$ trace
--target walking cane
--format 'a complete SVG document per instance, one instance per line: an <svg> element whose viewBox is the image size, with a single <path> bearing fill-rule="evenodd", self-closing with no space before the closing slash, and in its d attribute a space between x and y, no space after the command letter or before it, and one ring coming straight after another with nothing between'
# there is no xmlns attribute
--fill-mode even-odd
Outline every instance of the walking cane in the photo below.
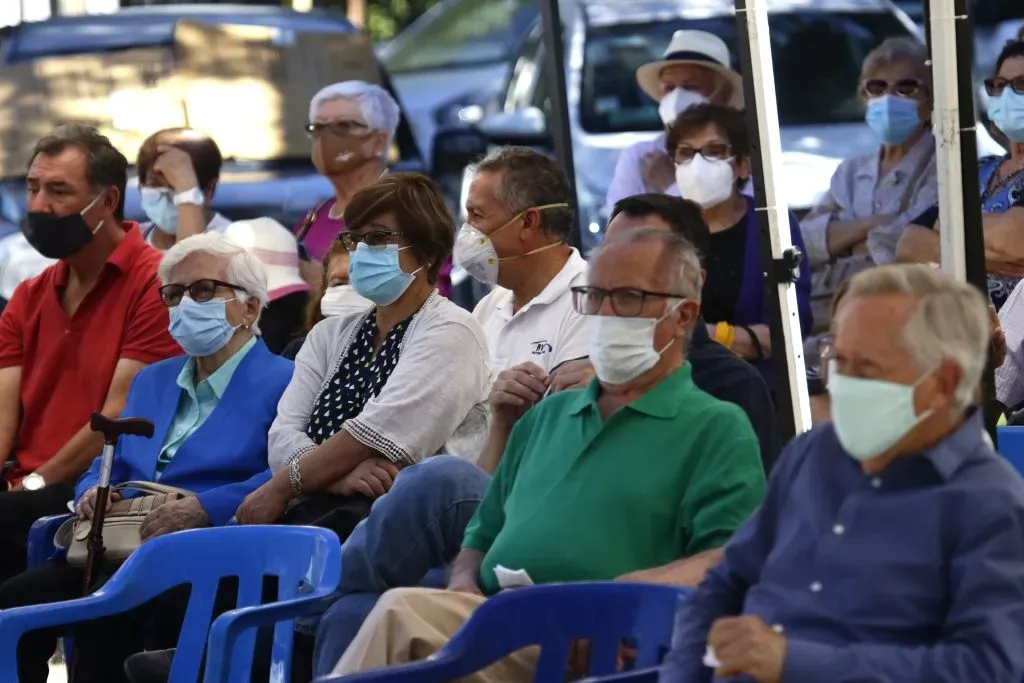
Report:
<svg viewBox="0 0 1024 683"><path fill-rule="evenodd" d="M84 571L83 594L89 595L95 571L104 553L102 532L109 495L110 479L116 446L119 438L124 435L139 436L151 438L154 432L154 424L148 420L137 418L110 419L97 412L91 417L91 430L103 434L104 444L101 460L101 465L92 522L87 540L87 556Z"/></svg>

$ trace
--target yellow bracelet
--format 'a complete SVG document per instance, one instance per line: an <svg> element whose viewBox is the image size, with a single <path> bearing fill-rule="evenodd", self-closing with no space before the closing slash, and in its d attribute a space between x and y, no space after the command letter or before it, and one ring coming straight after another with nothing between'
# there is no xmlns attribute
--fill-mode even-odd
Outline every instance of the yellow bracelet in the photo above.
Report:
<svg viewBox="0 0 1024 683"><path fill-rule="evenodd" d="M736 334L735 327L726 322L718 322L715 328L714 340L728 348L732 348L734 344Z"/></svg>

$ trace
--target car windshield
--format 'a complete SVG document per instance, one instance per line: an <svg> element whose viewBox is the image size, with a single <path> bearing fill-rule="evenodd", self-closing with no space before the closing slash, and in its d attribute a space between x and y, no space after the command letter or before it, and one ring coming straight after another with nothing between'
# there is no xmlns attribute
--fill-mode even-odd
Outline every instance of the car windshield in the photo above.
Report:
<svg viewBox="0 0 1024 683"><path fill-rule="evenodd" d="M789 12L770 14L769 21L780 124L784 126L854 122L863 120L863 108L857 96L857 85L862 63L867 54L887 37L908 35L908 30L893 13L885 12ZM703 19L641 24L623 24L594 28L587 34L581 93L580 115L582 127L591 134L663 129L656 105L638 86L635 75L637 68L643 64L660 59L673 33L682 28L709 31L724 39L736 61L737 36L735 19L730 15Z"/></svg>
<svg viewBox="0 0 1024 683"><path fill-rule="evenodd" d="M393 49L383 51L384 64L392 74L429 69L475 65L487 63L510 61L524 36L536 20L539 13L539 0L454 0L438 10L434 17L420 23L398 39Z"/></svg>

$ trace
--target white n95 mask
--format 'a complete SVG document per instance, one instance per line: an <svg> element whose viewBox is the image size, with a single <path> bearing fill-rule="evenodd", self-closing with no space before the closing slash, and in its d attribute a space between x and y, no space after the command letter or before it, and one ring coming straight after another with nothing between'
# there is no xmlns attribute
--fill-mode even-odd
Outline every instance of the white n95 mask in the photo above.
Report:
<svg viewBox="0 0 1024 683"><path fill-rule="evenodd" d="M718 205L729 199L736 186L734 171L730 159L709 160L698 153L688 162L676 165L676 184L683 198L697 202L704 210Z"/></svg>
<svg viewBox="0 0 1024 683"><path fill-rule="evenodd" d="M467 271L473 278L485 284L494 285L498 282L500 262L526 257L561 245L562 241L552 243L522 254L503 257L498 256L492 241L492 237L517 221L531 208L541 211L556 208L565 208L569 205L564 202L531 207L520 212L511 219L488 235L468 223L464 223L457 234L453 251L455 264Z"/></svg>
<svg viewBox="0 0 1024 683"><path fill-rule="evenodd" d="M609 384L618 385L628 383L656 365L661 356L676 340L671 341L659 350L654 348L654 336L657 325L677 310L683 302L679 302L658 318L625 317L596 315L587 315L589 358L600 380Z"/></svg>
<svg viewBox="0 0 1024 683"><path fill-rule="evenodd" d="M350 285L335 285L328 288L321 299L320 306L321 314L325 317L341 316L363 312L373 306L373 302L363 297Z"/></svg>
<svg viewBox="0 0 1024 683"><path fill-rule="evenodd" d="M697 92L680 88L676 88L664 96L659 103L658 111L661 119L666 127L671 125L681 113L690 107L700 104L704 104L708 102L707 98L701 94Z"/></svg>

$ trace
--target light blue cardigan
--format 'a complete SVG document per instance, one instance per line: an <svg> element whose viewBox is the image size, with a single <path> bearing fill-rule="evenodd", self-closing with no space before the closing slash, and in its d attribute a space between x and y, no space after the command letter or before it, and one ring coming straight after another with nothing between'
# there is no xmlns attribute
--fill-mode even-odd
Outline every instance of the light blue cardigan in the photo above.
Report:
<svg viewBox="0 0 1024 683"><path fill-rule="evenodd" d="M236 369L217 407L195 433L184 442L163 472L159 483L195 492L213 525L222 525L232 517L243 499L270 478L267 457L267 433L276 416L278 402L292 376L293 363L271 353L259 339ZM154 438L122 437L116 452L111 478L112 484L133 480L154 481L157 459L176 411L181 392L176 380L188 358L184 356L155 363L140 371L133 381L122 416L147 418L155 424ZM98 482L100 461L98 457L77 482L75 500Z"/></svg>

